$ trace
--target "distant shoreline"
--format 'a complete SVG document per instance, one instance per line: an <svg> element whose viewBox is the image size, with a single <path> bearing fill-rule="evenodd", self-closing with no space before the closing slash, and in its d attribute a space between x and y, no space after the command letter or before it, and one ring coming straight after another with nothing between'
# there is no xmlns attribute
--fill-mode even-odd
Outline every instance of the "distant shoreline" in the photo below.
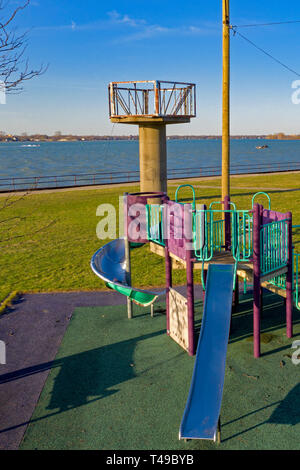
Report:
<svg viewBox="0 0 300 470"><path fill-rule="evenodd" d="M117 135L116 136L108 135L99 136L93 135L89 136L71 135L58 135L52 136L36 134L34 135L13 135L10 134L6 135L0 135L0 143L7 143L11 142L14 143L18 142L26 144L34 143L57 142L61 143L78 142L114 141L138 141L139 139L138 135L131 135L127 136ZM300 140L300 135L287 135L280 133L279 134L259 135L232 135L230 140L278 140L283 141ZM168 141L173 140L221 140L223 136L217 135L171 135L166 137Z"/></svg>

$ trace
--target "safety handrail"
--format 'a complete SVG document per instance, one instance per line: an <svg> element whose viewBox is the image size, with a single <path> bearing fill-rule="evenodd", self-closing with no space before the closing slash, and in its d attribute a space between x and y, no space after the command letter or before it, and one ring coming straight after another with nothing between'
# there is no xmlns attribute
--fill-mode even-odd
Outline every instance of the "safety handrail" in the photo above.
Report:
<svg viewBox="0 0 300 470"><path fill-rule="evenodd" d="M238 210L233 213L232 220L232 253L235 260L240 262L247 261L252 257L253 253L252 235L253 227L253 219L249 212L245 210Z"/></svg>
<svg viewBox="0 0 300 470"><path fill-rule="evenodd" d="M271 210L271 199L269 195L266 192L260 191L255 194L254 195L252 198L252 210L254 206L254 202L255 198L259 195L263 195L267 197L269 204L269 210Z"/></svg>
<svg viewBox="0 0 300 470"><path fill-rule="evenodd" d="M157 204L146 204L147 218L147 232L148 240L156 243L162 246L165 246L164 238L164 234L163 227L164 227L163 220L163 205Z"/></svg>
<svg viewBox="0 0 300 470"><path fill-rule="evenodd" d="M224 204L223 201L212 201L209 207L210 211L212 207L215 204ZM237 211L236 210L236 206L235 203L234 203L230 201L228 201L229 204L233 206L233 210Z"/></svg>
<svg viewBox="0 0 300 470"><path fill-rule="evenodd" d="M230 209L226 210L210 209L196 209L194 216L193 233L194 231L194 249L196 258L202 261L211 261L215 251L221 251L221 249L225 247L223 243L225 230L224 227L225 220L223 216L227 213L231 215L236 212ZM221 219L215 219L216 214L221 214Z"/></svg>
<svg viewBox="0 0 300 470"><path fill-rule="evenodd" d="M192 209L195 210L196 208L196 198L195 191L193 186L189 184L182 184L184 185L179 185L177 189L176 188L175 197L175 202L179 202L178 199L178 194L179 190L185 187L189 187L192 191L193 195Z"/></svg>
<svg viewBox="0 0 300 470"><path fill-rule="evenodd" d="M300 267L300 254L296 253L293 248L293 253L292 260L293 266L292 270L293 274L293 287L295 303L296 307L300 310L300 293L299 291L300 275L299 271ZM273 279L269 280L270 284L271 284L282 290L286 290L286 275L282 274L273 278ZM293 225L291 229L296 229L300 228L300 225Z"/></svg>
<svg viewBox="0 0 300 470"><path fill-rule="evenodd" d="M286 266L288 261L288 224L286 223L289 219L284 219L279 221L275 221L268 224L263 225L260 230L260 265L262 274L267 274Z"/></svg>
<svg viewBox="0 0 300 470"><path fill-rule="evenodd" d="M194 214L193 232L194 247L195 257L202 261L208 261L212 259L214 251L213 242L213 217L210 210L203 209L201 210L197 209Z"/></svg>

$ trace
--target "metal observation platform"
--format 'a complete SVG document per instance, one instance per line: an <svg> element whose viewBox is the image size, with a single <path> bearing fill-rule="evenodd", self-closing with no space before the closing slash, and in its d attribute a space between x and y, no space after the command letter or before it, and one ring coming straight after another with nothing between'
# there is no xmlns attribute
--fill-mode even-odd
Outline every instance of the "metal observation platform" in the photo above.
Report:
<svg viewBox="0 0 300 470"><path fill-rule="evenodd" d="M160 122L168 124L181 122L190 122L190 118L196 117L196 86L192 83L152 80L145 81L134 81L112 82L109 85L109 115L112 122L129 123L131 124L143 122Z"/></svg>

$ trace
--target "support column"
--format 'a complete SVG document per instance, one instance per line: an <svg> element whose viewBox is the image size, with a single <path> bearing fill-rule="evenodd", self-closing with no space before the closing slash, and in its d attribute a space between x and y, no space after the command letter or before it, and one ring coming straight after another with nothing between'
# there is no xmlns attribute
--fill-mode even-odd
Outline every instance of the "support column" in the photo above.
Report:
<svg viewBox="0 0 300 470"><path fill-rule="evenodd" d="M292 317L293 309L293 258L292 235L292 212L287 212L288 223L287 221L288 227L288 268L286 280L286 334L288 338L292 338L293 334L293 321Z"/></svg>
<svg viewBox="0 0 300 470"><path fill-rule="evenodd" d="M172 264L167 245L165 247L165 259L166 279L166 315L167 327L166 325L167 331L167 335L171 334L170 333L170 306L169 295L169 291L172 286Z"/></svg>
<svg viewBox="0 0 300 470"><path fill-rule="evenodd" d="M139 146L140 168L140 191L143 192L155 191L162 192L160 191L167 192L167 159L166 136L166 123L160 123L152 124L144 123L139 125Z"/></svg>
<svg viewBox="0 0 300 470"><path fill-rule="evenodd" d="M127 285L131 286L131 266L130 247L130 243L128 239L128 193L124 193L123 200L124 222L124 241L125 257L125 261L126 279ZM128 319L132 318L133 307L133 303L131 299L127 296L127 309Z"/></svg>
<svg viewBox="0 0 300 470"><path fill-rule="evenodd" d="M186 268L187 290L188 314L188 352L191 357L195 354L195 349L194 326L194 294L193 271L193 263L191 257L192 252L188 249L186 252Z"/></svg>
<svg viewBox="0 0 300 470"><path fill-rule="evenodd" d="M260 357L260 312L261 308L260 275L260 227L261 223L260 208L259 204L254 204L253 231L253 330L254 352L254 357L256 358Z"/></svg>
<svg viewBox="0 0 300 470"><path fill-rule="evenodd" d="M125 247L125 251L126 279L127 285L131 286L131 267L130 248L130 244L128 240L128 238L124 238ZM128 297L127 298L127 307L128 319L132 319L132 310L133 304L132 300Z"/></svg>

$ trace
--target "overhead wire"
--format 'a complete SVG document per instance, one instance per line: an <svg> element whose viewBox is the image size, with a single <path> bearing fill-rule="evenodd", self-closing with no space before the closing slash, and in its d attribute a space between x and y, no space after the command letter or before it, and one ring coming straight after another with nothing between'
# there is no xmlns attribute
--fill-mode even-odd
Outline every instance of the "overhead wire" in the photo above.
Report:
<svg viewBox="0 0 300 470"><path fill-rule="evenodd" d="M234 36L238 35L258 50L264 54L283 67L290 72L294 74L298 77L300 77L300 73L299 73L278 59L273 55L268 52L256 44L251 40L244 35L237 31L237 28L241 27L245 27L248 25L243 25L245 26L230 26L230 28L233 32ZM266 24L263 25L270 25L270 23ZM299 22L300 24L300 21L293 21L295 22ZM259 25L262 26L262 24Z"/></svg>
<svg viewBox="0 0 300 470"><path fill-rule="evenodd" d="M235 25L231 27L238 28L257 27L264 26L280 25L289 24L293 24L300 23L300 20L293 20L289 21L274 22L264 23L258 23L239 25Z"/></svg>

